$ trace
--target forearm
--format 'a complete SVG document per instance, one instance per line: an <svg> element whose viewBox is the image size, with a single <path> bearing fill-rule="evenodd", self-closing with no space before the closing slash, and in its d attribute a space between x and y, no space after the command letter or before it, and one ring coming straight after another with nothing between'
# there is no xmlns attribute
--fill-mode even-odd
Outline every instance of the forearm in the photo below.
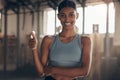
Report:
<svg viewBox="0 0 120 80"><path fill-rule="evenodd" d="M56 80L73 80L73 78L69 76L63 75L64 74L60 75L62 74L57 74L52 71L52 67L48 66L46 66L45 71L45 75L47 76L51 76ZM54 73L54 74L53 75L53 73Z"/></svg>
<svg viewBox="0 0 120 80"><path fill-rule="evenodd" d="M70 77L74 78L80 76L82 77L87 75L88 69L83 67L84 68L80 67L82 68L70 68L56 67L52 67L51 70L52 68L52 72L50 73L55 74L57 74Z"/></svg>
<svg viewBox="0 0 120 80"><path fill-rule="evenodd" d="M33 49L35 50L32 50L33 57L35 66L37 70L37 71L40 76L44 73L43 66L39 58L39 56L37 50L38 49Z"/></svg>

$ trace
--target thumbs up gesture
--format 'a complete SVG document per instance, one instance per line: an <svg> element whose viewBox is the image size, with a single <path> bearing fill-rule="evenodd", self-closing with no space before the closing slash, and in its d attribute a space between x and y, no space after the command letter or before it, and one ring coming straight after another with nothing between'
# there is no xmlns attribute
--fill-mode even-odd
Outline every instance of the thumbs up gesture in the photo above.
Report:
<svg viewBox="0 0 120 80"><path fill-rule="evenodd" d="M30 37L29 40L28 46L29 44L29 46L32 50L37 49L38 42L37 38L35 34L35 31L32 31L29 37Z"/></svg>

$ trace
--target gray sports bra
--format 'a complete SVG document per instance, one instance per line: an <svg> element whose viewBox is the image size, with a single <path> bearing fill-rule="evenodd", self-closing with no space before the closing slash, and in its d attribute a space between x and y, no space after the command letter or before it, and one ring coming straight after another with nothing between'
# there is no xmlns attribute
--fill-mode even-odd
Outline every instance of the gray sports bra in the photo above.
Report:
<svg viewBox="0 0 120 80"><path fill-rule="evenodd" d="M59 35L54 36L54 39L52 44L51 45L49 51L50 49L49 54L49 60L48 65L52 66L56 66L69 67L77 67L81 66L81 55L82 57L81 53L82 55L81 50L81 38L79 34L76 34L76 35L73 40L68 43L64 43L59 40Z"/></svg>

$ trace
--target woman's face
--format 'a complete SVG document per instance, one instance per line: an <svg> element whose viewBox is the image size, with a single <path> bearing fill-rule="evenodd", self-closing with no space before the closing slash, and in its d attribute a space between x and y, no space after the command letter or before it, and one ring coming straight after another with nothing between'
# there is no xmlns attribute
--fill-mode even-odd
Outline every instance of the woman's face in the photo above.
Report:
<svg viewBox="0 0 120 80"><path fill-rule="evenodd" d="M73 8L69 7L66 7L64 8L59 12L58 17L64 29L65 28L73 28L75 25L76 19L78 18L78 14Z"/></svg>

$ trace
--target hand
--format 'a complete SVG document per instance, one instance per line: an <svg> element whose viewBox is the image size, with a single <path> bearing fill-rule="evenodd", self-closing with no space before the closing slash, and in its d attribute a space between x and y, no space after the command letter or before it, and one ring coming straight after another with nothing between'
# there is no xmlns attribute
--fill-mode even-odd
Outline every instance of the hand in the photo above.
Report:
<svg viewBox="0 0 120 80"><path fill-rule="evenodd" d="M45 72L46 76L51 76L52 74L52 67L48 66L45 67Z"/></svg>
<svg viewBox="0 0 120 80"><path fill-rule="evenodd" d="M57 80L73 80L71 77L63 76L64 75L53 74L52 76Z"/></svg>
<svg viewBox="0 0 120 80"><path fill-rule="evenodd" d="M46 76L51 76L55 78L57 80L73 80L73 78L66 76L57 74L53 74L52 71L52 67L48 66L46 67L45 68L45 72Z"/></svg>
<svg viewBox="0 0 120 80"><path fill-rule="evenodd" d="M35 34L35 31L32 31L29 37L31 37L29 39L29 43L28 43L30 48L33 49L31 50L37 49L38 42L37 38Z"/></svg>

